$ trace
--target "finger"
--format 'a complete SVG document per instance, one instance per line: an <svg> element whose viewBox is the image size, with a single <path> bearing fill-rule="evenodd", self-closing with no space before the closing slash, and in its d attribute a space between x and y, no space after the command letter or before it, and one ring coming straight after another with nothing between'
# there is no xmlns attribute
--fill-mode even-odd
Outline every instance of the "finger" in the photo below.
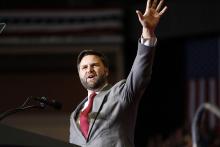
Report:
<svg viewBox="0 0 220 147"><path fill-rule="evenodd" d="M150 8L151 6L151 0L148 0L147 2L146 9Z"/></svg>
<svg viewBox="0 0 220 147"><path fill-rule="evenodd" d="M156 9L157 12L159 12L164 1L165 0L160 0L160 1Z"/></svg>
<svg viewBox="0 0 220 147"><path fill-rule="evenodd" d="M163 15L167 9L167 6L165 6L159 13L159 15Z"/></svg>
<svg viewBox="0 0 220 147"><path fill-rule="evenodd" d="M154 0L152 4L152 8L156 8L157 2L157 0Z"/></svg>
<svg viewBox="0 0 220 147"><path fill-rule="evenodd" d="M136 10L137 15L139 20L142 21L143 17L143 14L138 10Z"/></svg>

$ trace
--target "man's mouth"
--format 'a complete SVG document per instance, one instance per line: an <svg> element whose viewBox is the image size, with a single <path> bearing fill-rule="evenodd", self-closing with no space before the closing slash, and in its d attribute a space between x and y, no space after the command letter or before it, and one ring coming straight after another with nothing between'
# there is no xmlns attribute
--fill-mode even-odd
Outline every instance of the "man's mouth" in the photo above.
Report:
<svg viewBox="0 0 220 147"><path fill-rule="evenodd" d="M87 80L94 80L95 79L95 75L89 75L87 78Z"/></svg>

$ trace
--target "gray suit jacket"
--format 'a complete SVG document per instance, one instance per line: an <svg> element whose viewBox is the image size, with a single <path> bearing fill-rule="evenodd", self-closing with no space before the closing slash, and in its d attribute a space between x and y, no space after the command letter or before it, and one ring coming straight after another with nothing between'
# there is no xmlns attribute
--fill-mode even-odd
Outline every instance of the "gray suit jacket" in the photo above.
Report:
<svg viewBox="0 0 220 147"><path fill-rule="evenodd" d="M82 101L71 115L70 120L70 136L69 141L74 144L85 147L134 147L134 137L135 125L138 107L141 98L150 81L151 74L152 70L152 65L154 54L154 48L145 46L139 43L138 46L138 51L131 70L126 80L122 80L112 86L108 85L95 97L91 114L91 121L89 131L89 136L87 140L83 137L81 132L76 123L77 115L81 109L87 98Z"/></svg>

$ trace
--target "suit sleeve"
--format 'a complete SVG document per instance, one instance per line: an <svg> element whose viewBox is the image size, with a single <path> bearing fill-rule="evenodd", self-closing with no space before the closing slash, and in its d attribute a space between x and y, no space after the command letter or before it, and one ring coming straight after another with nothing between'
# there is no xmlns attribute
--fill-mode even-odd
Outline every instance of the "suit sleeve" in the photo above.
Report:
<svg viewBox="0 0 220 147"><path fill-rule="evenodd" d="M139 38L137 54L134 61L130 72L127 78L122 92L123 92L123 96L122 100L129 102L132 102L140 99L144 92L148 86L151 78L153 61L154 57L155 49L155 47L146 46L140 43L140 39Z"/></svg>

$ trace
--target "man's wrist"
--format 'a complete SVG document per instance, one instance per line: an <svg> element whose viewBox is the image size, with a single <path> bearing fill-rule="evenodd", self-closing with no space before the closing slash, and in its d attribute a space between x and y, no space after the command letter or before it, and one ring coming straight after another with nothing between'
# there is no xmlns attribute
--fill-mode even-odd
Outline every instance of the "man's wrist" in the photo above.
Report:
<svg viewBox="0 0 220 147"><path fill-rule="evenodd" d="M154 29L148 29L143 27L142 32L143 39L144 38L149 38L156 37L155 32L154 34Z"/></svg>
<svg viewBox="0 0 220 147"><path fill-rule="evenodd" d="M141 44L143 44L143 45L152 47L156 46L157 42L157 38L156 37L148 38L144 38L141 34Z"/></svg>

